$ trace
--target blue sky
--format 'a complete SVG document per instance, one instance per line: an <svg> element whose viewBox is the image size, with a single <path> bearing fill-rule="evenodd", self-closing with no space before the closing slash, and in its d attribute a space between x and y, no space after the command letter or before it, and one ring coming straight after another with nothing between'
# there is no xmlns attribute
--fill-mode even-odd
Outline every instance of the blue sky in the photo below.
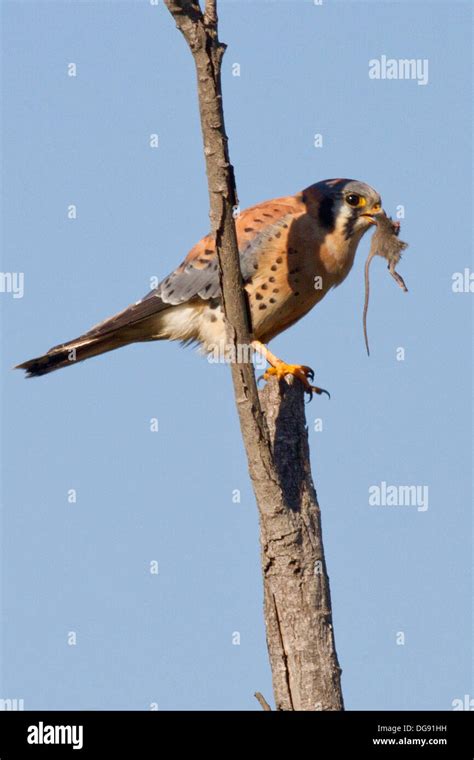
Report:
<svg viewBox="0 0 474 760"><path fill-rule="evenodd" d="M259 709L253 691L272 697L263 622L257 515L235 413L229 370L174 344L139 344L28 383L10 367L82 332L147 293L151 278L166 276L208 229L208 203L192 59L162 2L2 2L3 161L2 272L25 273L23 298L2 291L2 661L1 698L24 698L25 709L185 709ZM410 290L403 295L379 259L373 263L369 329L372 354L367 358L362 337L363 265L371 240L363 239L350 277L298 324L270 344L277 355L313 366L332 399L316 398L307 408L313 470L321 507L337 644L347 709L451 709L453 700L472 693L472 292L453 293L452 274L471 269L470 5L466 3L245 2L220 2L221 37L228 45L223 67L224 106L241 207L297 191L320 179L344 176L366 181L380 192L388 214L403 206L402 237L410 243L399 268ZM429 81L369 79L369 60L383 57L429 60ZM382 484L428 487L429 508L369 506L369 488ZM77 219L66 217L69 204L77 206ZM159 148L149 148L149 137L159 134ZM314 134L322 134L323 147L314 148ZM77 76L67 76L70 62L76 63Z"/></svg>

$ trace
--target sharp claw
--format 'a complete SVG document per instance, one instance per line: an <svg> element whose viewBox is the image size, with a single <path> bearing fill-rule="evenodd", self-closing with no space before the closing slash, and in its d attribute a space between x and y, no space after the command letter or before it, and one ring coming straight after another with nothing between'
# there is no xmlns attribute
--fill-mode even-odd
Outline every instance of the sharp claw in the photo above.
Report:
<svg viewBox="0 0 474 760"><path fill-rule="evenodd" d="M320 395L324 394L323 393L327 395L329 399L331 398L330 393L325 389L313 386L308 386L311 388L311 392L307 389L310 394L309 402L312 398L313 393Z"/></svg>
<svg viewBox="0 0 474 760"><path fill-rule="evenodd" d="M302 365L287 365L282 362L276 367L269 367L264 374L257 378L257 384L264 380L269 380L271 376L276 376L281 380L285 374L291 375L298 378L303 384L305 393L309 395L308 404L312 399L315 392L319 395L325 393L330 399L330 395L327 390L311 385L310 381L314 380L315 375L314 370L310 367Z"/></svg>

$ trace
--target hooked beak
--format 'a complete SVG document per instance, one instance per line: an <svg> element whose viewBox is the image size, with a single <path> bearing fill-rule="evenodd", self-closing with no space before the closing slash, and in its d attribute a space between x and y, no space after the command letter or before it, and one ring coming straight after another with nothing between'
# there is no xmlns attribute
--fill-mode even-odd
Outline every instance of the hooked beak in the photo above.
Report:
<svg viewBox="0 0 474 760"><path fill-rule="evenodd" d="M370 211L361 214L361 216L366 218L369 223L375 225L377 224L376 217L384 213L384 212L380 204L375 204Z"/></svg>

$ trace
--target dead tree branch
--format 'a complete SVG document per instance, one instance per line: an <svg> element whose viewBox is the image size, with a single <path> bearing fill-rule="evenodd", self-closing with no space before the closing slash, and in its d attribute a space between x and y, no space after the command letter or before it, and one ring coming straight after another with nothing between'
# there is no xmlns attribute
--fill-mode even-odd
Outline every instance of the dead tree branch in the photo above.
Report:
<svg viewBox="0 0 474 760"><path fill-rule="evenodd" d="M216 0L207 0L204 15L197 0L164 0L168 8L190 48L196 66L199 105L210 200L210 217L218 255L223 306L227 321L228 345L237 361L231 363L235 397L252 481L260 516L262 557L265 598L265 619L276 706L279 710L343 710L339 668L334 642L328 581L323 551L319 509L311 478L302 386L271 381L261 394L263 413L260 403L251 362L237 360L242 356L239 347L250 347L251 330L240 268L238 246L233 215L237 200L233 168L230 162L222 108L221 67L225 46L219 41Z"/></svg>
<svg viewBox="0 0 474 760"><path fill-rule="evenodd" d="M260 704L263 710L266 711L271 711L271 708L263 696L260 692L256 692L254 695L257 700Z"/></svg>

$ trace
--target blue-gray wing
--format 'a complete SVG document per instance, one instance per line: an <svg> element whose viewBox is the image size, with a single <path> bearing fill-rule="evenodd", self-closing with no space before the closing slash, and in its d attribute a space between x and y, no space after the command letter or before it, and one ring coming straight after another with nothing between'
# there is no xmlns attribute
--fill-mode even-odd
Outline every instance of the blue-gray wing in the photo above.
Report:
<svg viewBox="0 0 474 760"><path fill-rule="evenodd" d="M93 337L134 325L172 306L197 298L208 300L220 297L220 290L218 266L214 240L209 234L195 245L181 265L140 300L97 325L84 335ZM243 212L236 221L237 234L239 245L241 269L244 282L248 282L258 268L258 261L261 254L269 246L277 244L284 229L288 229L296 212L291 206L291 198L270 201Z"/></svg>
<svg viewBox="0 0 474 760"><path fill-rule="evenodd" d="M175 305L188 301L196 297L211 299L220 297L220 290L218 266L214 240L209 236L205 236L190 252L180 266L160 283L157 288L146 296L147 300L157 294L164 303ZM284 228L288 228L294 215L287 205L282 208L273 202L269 202L274 210L272 216L261 212L261 207L257 207L262 217L267 216L259 225L253 220L253 228L247 218L239 217L237 224L241 271L244 283L250 279L258 268L259 255L272 241L277 242ZM252 209L244 213L246 217Z"/></svg>

